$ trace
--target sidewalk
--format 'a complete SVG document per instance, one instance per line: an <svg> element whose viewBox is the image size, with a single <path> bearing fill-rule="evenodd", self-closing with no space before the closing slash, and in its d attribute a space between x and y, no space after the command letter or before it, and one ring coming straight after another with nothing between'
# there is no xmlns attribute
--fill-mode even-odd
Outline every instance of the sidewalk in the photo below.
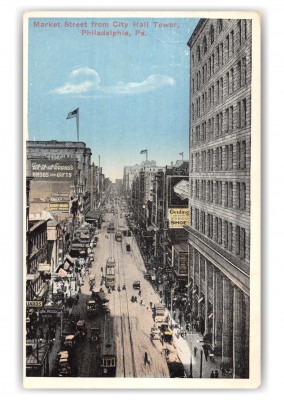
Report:
<svg viewBox="0 0 284 400"><path fill-rule="evenodd" d="M214 360L210 360L208 356L207 360L206 362L203 346L203 336L199 333L195 332L189 333L187 331L183 338L180 334L181 331L184 332L186 331L185 327L186 323L182 321L181 325L176 321L172 319L172 326L178 326L178 328L173 328L174 336L173 343L177 350L181 361L184 365L187 376L189 376L191 361L192 363L192 378L200 378L201 349L203 354L202 357L202 378L210 378L211 371L218 371L218 378L226 378L222 373L220 369L221 361L222 363L221 357L214 357ZM196 350L196 356L194 356L194 348L198 349Z"/></svg>

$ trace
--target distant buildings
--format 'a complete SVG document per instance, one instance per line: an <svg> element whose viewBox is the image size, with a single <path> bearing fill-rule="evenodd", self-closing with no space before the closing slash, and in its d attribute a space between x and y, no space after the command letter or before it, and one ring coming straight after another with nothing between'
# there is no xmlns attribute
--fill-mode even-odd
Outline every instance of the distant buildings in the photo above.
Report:
<svg viewBox="0 0 284 400"><path fill-rule="evenodd" d="M215 353L222 355L222 361L232 367L233 377L248 378L249 372L249 329L250 307L250 213L251 131L251 94L252 24L251 20L218 20L204 19L199 22L188 43L191 52L190 75L191 110L190 127L190 225L187 229L189 234L189 295L192 319L202 332L212 334L212 343Z"/></svg>
<svg viewBox="0 0 284 400"><path fill-rule="evenodd" d="M26 292L27 300L45 300L47 293L47 277L54 273L59 263L63 261L65 256L69 251L74 231L79 224L89 217L94 223L94 215L98 221L101 217L97 211L100 207L105 191L111 182L105 177L101 168L91 163L91 150L82 142L63 142L53 141L27 141L26 215L26 279L27 287Z"/></svg>

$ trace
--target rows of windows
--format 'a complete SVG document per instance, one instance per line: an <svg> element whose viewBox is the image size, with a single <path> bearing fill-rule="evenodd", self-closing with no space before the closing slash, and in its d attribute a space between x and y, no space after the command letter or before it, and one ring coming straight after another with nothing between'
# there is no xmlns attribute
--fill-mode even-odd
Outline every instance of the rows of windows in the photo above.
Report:
<svg viewBox="0 0 284 400"><path fill-rule="evenodd" d="M238 20L237 24L228 34L225 39L225 49L226 57L228 58L235 53L235 50L242 46L243 43L247 40L248 36L248 20L242 19L244 20ZM216 33L212 22L211 27L210 25L208 36L205 34L201 40L201 44L197 46L195 55L192 51L191 60L193 66L195 65L195 61L200 62L204 56L208 53L216 38L216 35L220 35L223 30L223 20L217 20L217 31ZM224 48L224 44L222 43L216 48L220 50L218 50L217 54L218 64L223 60Z"/></svg>
<svg viewBox="0 0 284 400"><path fill-rule="evenodd" d="M221 103L226 99L226 100L233 94L248 83L247 78L247 64L246 57L243 57L237 64L236 69L232 68L226 73L225 78L225 83L223 77L219 77L218 80L209 87L207 93L207 90L198 97L195 102L196 103L192 102L191 107L191 115L192 121L201 116L205 113L209 112L214 105Z"/></svg>
<svg viewBox="0 0 284 400"><path fill-rule="evenodd" d="M197 145L220 137L223 135L234 133L236 129L242 129L250 125L250 122L248 116L248 102L246 98L243 98L234 105L230 105L223 111L218 113L214 116L210 118L206 121L201 122L201 125L197 125L192 129L191 134L191 141L192 145Z"/></svg>
<svg viewBox="0 0 284 400"><path fill-rule="evenodd" d="M40 249L46 242L47 240L47 233L46 231L42 231L31 238L32 249L31 252L33 253Z"/></svg>
<svg viewBox="0 0 284 400"><path fill-rule="evenodd" d="M246 240L246 232L245 228L222 219L218 217L199 209L191 207L190 212L191 216L191 220L194 221L193 225L195 229L196 229L229 251L235 253L240 259L245 259L246 255L246 249L247 245Z"/></svg>
<svg viewBox="0 0 284 400"><path fill-rule="evenodd" d="M243 56L245 57L240 57L236 64L235 68L231 68L227 71L225 75L226 79L226 94L228 95L233 94L235 90L240 88L247 84L247 75L248 63L247 56ZM214 54L209 58L208 67L206 63L202 68L202 76L201 74L201 70L197 71L195 78L193 77L191 81L192 85L192 93L195 93L196 90L200 90L214 74L219 67L219 63L215 63L215 59ZM219 89L216 98L212 95L212 105L216 101L220 101L224 94L223 90ZM222 84L225 82L222 76ZM213 86L218 84L218 80ZM217 49L217 55L218 53L219 46ZM217 60L220 58L217 56Z"/></svg>
<svg viewBox="0 0 284 400"><path fill-rule="evenodd" d="M247 168L247 149L246 140L236 142L236 143L209 149L198 152L191 152L191 172L208 172L212 171L233 170L243 170Z"/></svg>
<svg viewBox="0 0 284 400"><path fill-rule="evenodd" d="M206 180L197 180L191 179L190 190L190 197L211 203L213 203L227 207L234 208L244 211L246 210L247 187L245 182L218 181Z"/></svg>

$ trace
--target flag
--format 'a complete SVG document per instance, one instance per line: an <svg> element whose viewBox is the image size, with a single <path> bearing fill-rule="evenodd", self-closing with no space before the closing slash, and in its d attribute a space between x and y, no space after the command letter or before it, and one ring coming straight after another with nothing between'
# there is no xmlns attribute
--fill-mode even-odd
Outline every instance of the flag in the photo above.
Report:
<svg viewBox="0 0 284 400"><path fill-rule="evenodd" d="M180 152L182 153L179 153L179 155L183 156L184 152Z"/></svg>
<svg viewBox="0 0 284 400"><path fill-rule="evenodd" d="M147 149L146 150L142 150L141 149L140 154L147 154Z"/></svg>
<svg viewBox="0 0 284 400"><path fill-rule="evenodd" d="M73 111L69 112L66 119L68 119L76 117L79 115L79 108L78 108Z"/></svg>

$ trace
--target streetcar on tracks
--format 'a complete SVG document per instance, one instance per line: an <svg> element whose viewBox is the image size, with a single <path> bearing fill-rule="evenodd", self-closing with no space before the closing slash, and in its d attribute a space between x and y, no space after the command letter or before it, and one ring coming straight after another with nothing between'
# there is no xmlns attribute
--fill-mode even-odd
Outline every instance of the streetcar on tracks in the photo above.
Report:
<svg viewBox="0 0 284 400"><path fill-rule="evenodd" d="M100 362L101 372L101 377L115 377L116 373L116 360L117 362L116 353L116 349L113 331L113 320L106 316L105 319L104 329L101 348Z"/></svg>
<svg viewBox="0 0 284 400"><path fill-rule="evenodd" d="M110 222L108 227L107 228L107 233L115 233L115 227L114 222Z"/></svg>
<svg viewBox="0 0 284 400"><path fill-rule="evenodd" d="M122 239L123 235L121 231L116 231L115 236L115 240L118 242L122 242Z"/></svg>
<svg viewBox="0 0 284 400"><path fill-rule="evenodd" d="M105 284L107 288L113 288L115 285L115 267L116 265L115 260L113 257L109 257L107 260L106 264L105 279Z"/></svg>

